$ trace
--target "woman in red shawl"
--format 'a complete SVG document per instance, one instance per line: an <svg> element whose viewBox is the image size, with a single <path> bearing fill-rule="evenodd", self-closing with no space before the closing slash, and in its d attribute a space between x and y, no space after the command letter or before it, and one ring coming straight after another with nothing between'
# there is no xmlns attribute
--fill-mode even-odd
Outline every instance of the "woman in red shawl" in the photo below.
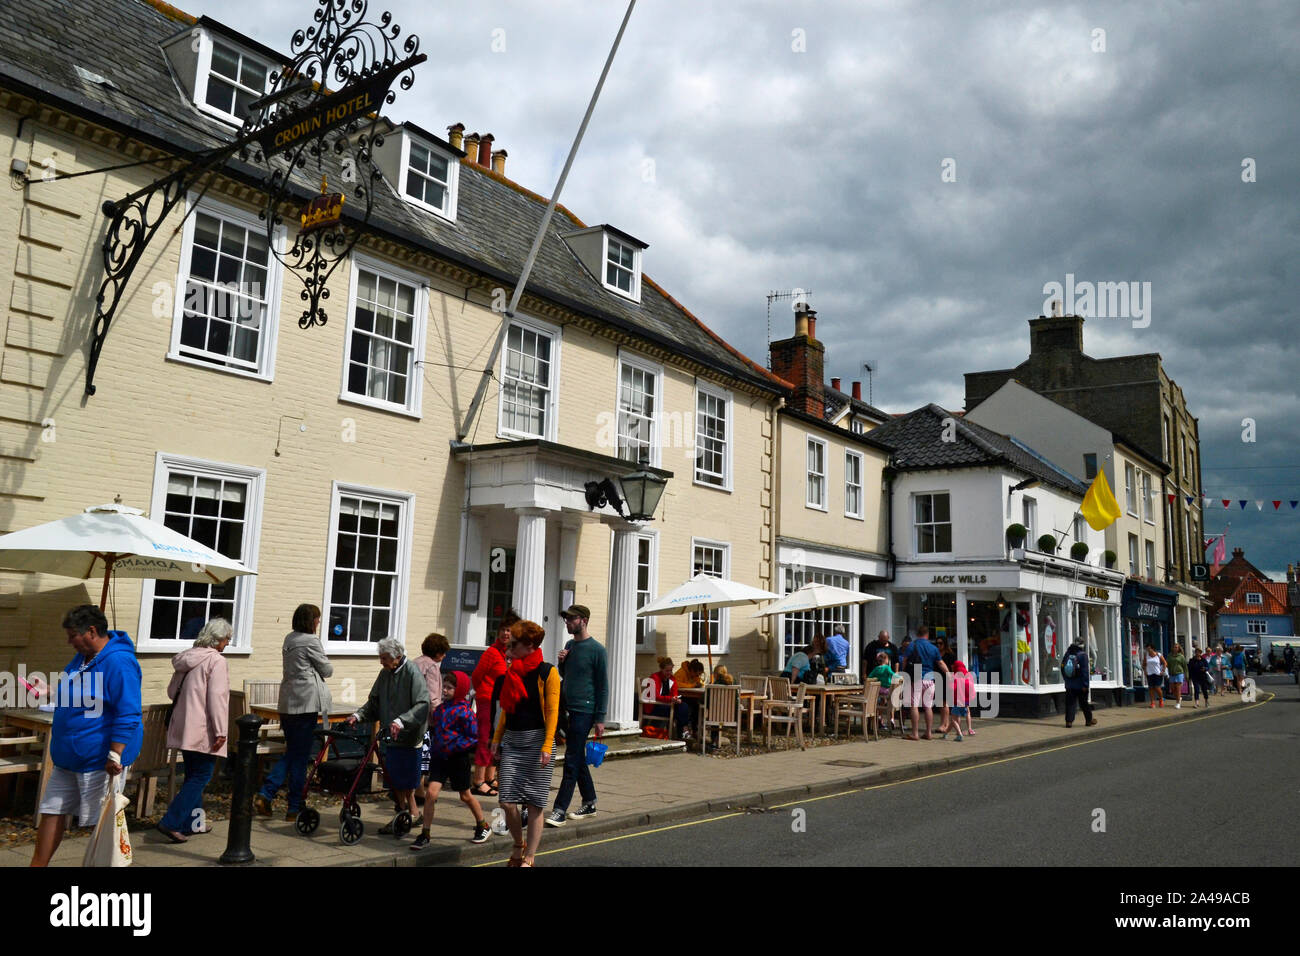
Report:
<svg viewBox="0 0 1300 956"><path fill-rule="evenodd" d="M509 866L533 866L544 823L544 808L549 796L553 769L552 748L558 720L561 680L557 669L542 659L541 644L546 633L537 623L519 620L511 629L510 667L496 682L493 699L499 701L502 711L493 740L492 756L499 759L500 799L514 844ZM527 841L522 838L521 805L529 806Z"/></svg>
<svg viewBox="0 0 1300 956"><path fill-rule="evenodd" d="M472 785L475 797L498 797L498 782L491 754L491 743L494 721L493 689L497 680L509 667L507 652L511 637L510 629L521 618L511 609L506 614L497 632L495 643L484 650L471 676L478 730L478 744L475 752Z"/></svg>

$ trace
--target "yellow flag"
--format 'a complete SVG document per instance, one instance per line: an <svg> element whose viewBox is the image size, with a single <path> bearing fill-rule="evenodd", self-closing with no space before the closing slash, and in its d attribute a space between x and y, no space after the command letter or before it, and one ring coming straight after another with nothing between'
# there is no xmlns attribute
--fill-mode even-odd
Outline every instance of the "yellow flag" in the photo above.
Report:
<svg viewBox="0 0 1300 956"><path fill-rule="evenodd" d="M1121 515L1121 508L1110 490L1103 471L1099 469L1083 500L1080 511L1092 528L1100 531L1110 526Z"/></svg>

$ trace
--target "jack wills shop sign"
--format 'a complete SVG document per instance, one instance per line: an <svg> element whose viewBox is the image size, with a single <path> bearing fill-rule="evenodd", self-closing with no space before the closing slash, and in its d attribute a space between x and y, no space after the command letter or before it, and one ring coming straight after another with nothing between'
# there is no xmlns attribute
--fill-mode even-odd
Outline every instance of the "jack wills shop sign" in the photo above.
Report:
<svg viewBox="0 0 1300 956"><path fill-rule="evenodd" d="M1122 616L1129 619L1162 623L1172 628L1173 624L1173 609L1177 600L1176 592L1145 586L1134 582L1130 582L1125 585L1123 593Z"/></svg>

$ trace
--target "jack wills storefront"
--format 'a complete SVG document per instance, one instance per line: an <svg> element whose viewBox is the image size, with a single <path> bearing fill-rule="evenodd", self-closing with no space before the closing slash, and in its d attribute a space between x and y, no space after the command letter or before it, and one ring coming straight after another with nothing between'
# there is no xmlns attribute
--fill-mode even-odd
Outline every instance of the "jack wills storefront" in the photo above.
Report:
<svg viewBox="0 0 1300 956"><path fill-rule="evenodd" d="M888 599L892 635L896 644L925 623L934 639L947 641L975 675L980 691L997 695L997 713L1007 716L1050 716L1063 710L1064 686L1059 660L1076 636L1089 648L1094 704L1118 703L1121 690L1120 606L1122 574L1065 559L1031 554L1018 561L999 561L961 566L929 564L900 565Z"/></svg>
<svg viewBox="0 0 1300 956"><path fill-rule="evenodd" d="M1157 587L1134 580L1127 580L1123 588L1122 619L1124 659L1122 674L1125 688L1132 688L1132 699L1145 700L1145 695L1142 659L1145 655L1145 645L1151 644L1166 657L1171 651L1174 638L1174 614L1178 598L1177 591Z"/></svg>

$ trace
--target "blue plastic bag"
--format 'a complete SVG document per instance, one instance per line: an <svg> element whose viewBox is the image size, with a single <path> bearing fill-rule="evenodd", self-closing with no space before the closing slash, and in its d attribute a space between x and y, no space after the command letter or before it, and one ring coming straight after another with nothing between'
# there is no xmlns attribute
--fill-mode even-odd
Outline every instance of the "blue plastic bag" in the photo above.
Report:
<svg viewBox="0 0 1300 956"><path fill-rule="evenodd" d="M597 740L589 740L586 745L586 757L588 765L593 768L598 767L602 764L609 746Z"/></svg>

